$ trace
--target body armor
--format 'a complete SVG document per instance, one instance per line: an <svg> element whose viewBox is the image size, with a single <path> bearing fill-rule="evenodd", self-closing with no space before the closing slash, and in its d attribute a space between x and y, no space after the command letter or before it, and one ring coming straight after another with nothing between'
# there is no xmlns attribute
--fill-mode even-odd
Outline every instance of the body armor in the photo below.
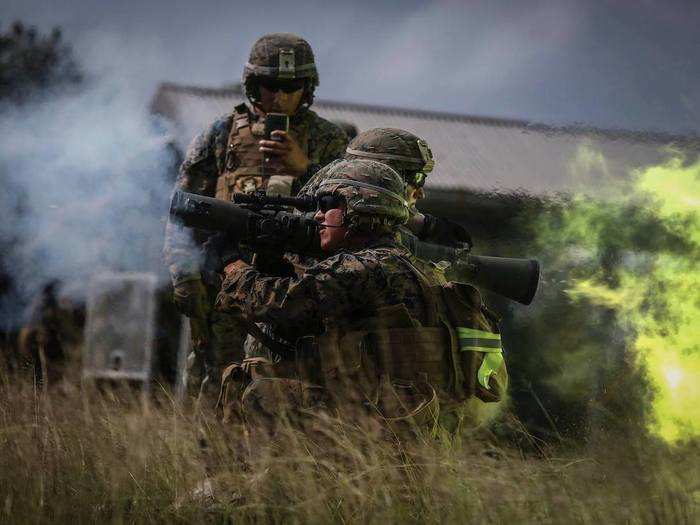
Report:
<svg viewBox="0 0 700 525"><path fill-rule="evenodd" d="M283 167L275 167L266 164L263 153L259 151L258 141L263 139L265 127L264 118L254 120L245 103L234 107L233 121L227 143L223 169L217 180L215 197L230 202L234 193L251 193L257 190L264 189L270 194L290 195L294 177L288 174ZM290 128L289 133L297 142L308 155L308 129Z"/></svg>

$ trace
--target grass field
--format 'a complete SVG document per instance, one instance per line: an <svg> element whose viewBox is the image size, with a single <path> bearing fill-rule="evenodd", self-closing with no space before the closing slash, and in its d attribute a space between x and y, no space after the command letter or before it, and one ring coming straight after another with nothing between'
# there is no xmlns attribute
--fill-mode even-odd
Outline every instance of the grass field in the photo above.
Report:
<svg viewBox="0 0 700 525"><path fill-rule="evenodd" d="M362 424L319 419L313 432L304 434L285 428L270 440L236 425L222 425L211 411L176 405L163 389L147 406L132 398L84 391L70 384L57 385L45 392L5 378L0 386L0 523L162 522L167 523L229 522L370 523L697 523L700 518L700 443L688 443L670 448L639 433L591 438L587 444L558 444L556 448L530 437L507 413L493 430L483 430L455 439L418 438L401 442L381 436Z"/></svg>

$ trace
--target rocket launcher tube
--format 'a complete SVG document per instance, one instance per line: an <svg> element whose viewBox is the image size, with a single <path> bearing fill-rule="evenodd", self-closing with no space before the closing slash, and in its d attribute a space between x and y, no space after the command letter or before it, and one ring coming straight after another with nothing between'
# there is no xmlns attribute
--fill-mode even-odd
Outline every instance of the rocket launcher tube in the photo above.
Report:
<svg viewBox="0 0 700 525"><path fill-rule="evenodd" d="M447 277L452 280L468 282L479 288L493 292L522 304L529 305L532 301L538 288L540 269L538 261L533 259L508 258L474 255L469 253L468 249L460 249L419 241L414 235L401 235L401 242L418 258L436 263L443 261L450 263L446 270Z"/></svg>
<svg viewBox="0 0 700 525"><path fill-rule="evenodd" d="M239 204L176 190L171 201L170 214L172 218L187 227L224 232L233 240L257 249L271 248L319 258L326 257L321 250L317 223L308 216L280 210L282 206L294 206L293 202L297 202L306 210L316 209L304 199L272 197L267 199L263 194L247 200L253 201ZM448 278L466 282L526 305L532 302L538 286L540 270L538 261L531 259L507 258L473 255L466 249L457 249L441 245L423 242L411 235L401 235L401 241L416 257L433 262L446 261L450 263L446 271Z"/></svg>
<svg viewBox="0 0 700 525"><path fill-rule="evenodd" d="M302 215L279 210L278 206L273 205L268 208L255 205L251 210L245 205L176 190L171 200L170 215L173 220L187 227L227 233L227 238L255 249L272 249L314 256L321 256L317 222Z"/></svg>

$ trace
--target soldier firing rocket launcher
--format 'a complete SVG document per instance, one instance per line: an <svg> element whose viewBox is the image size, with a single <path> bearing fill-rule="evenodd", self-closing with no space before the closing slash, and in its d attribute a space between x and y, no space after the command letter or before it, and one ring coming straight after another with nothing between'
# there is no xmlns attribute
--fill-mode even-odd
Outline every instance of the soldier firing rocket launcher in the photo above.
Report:
<svg viewBox="0 0 700 525"><path fill-rule="evenodd" d="M316 210L316 202L310 198L267 196L263 192L251 194L235 194L231 202L176 190L171 201L170 214L172 219L188 227L227 233L233 239L254 249L273 249L311 256L322 257L317 223L308 216L287 211L291 206L304 213ZM539 280L539 263L533 259L505 258L473 255L466 249L458 249L419 241L415 236L401 236L401 241L416 257L434 262L446 261L451 264L446 271L450 279L464 281L526 305L531 303L536 292Z"/></svg>

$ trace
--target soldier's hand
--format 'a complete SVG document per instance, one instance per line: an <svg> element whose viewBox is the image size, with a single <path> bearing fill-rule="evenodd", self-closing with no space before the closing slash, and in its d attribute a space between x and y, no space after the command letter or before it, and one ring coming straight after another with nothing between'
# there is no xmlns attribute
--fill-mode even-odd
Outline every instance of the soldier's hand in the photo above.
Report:
<svg viewBox="0 0 700 525"><path fill-rule="evenodd" d="M264 153L269 162L280 162L295 175L299 176L305 174L308 168L310 161L306 154L301 148L294 138L286 132L281 130L275 130L271 134L279 140L266 140L264 139L259 141L260 151Z"/></svg>
<svg viewBox="0 0 700 525"><path fill-rule="evenodd" d="M174 286L173 300L181 313L191 318L206 319L211 309L208 299L206 287L200 279L185 281Z"/></svg>

